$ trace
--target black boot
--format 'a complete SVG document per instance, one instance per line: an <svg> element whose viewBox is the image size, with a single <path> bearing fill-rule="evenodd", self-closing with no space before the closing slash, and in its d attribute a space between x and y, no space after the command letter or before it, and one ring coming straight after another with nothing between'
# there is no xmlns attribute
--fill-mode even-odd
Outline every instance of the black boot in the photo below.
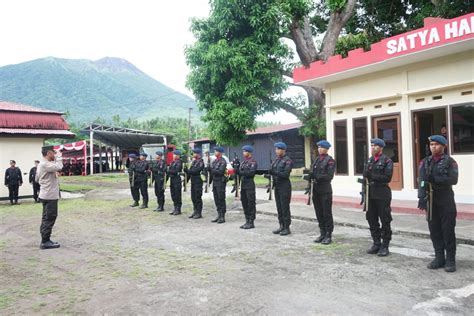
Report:
<svg viewBox="0 0 474 316"><path fill-rule="evenodd" d="M247 218L246 217L246 221L242 226L241 224L240 229L245 229L245 228L248 224L249 223L249 219Z"/></svg>
<svg viewBox="0 0 474 316"><path fill-rule="evenodd" d="M57 243L53 243L52 241L48 240L49 241L42 242L40 245L40 249L51 249L58 248L61 246Z"/></svg>
<svg viewBox="0 0 474 316"><path fill-rule="evenodd" d="M320 236L315 239L314 242L317 243L321 243L324 239L326 235L326 232L325 231L321 229L320 232Z"/></svg>
<svg viewBox="0 0 474 316"><path fill-rule="evenodd" d="M169 215L175 215L175 213L177 208L175 205L173 211L169 212Z"/></svg>
<svg viewBox="0 0 474 316"><path fill-rule="evenodd" d="M377 256L382 257L389 255L389 241L386 241L384 240L381 247L380 248L377 254Z"/></svg>
<svg viewBox="0 0 474 316"><path fill-rule="evenodd" d="M330 232L326 233L324 238L321 242L321 244L325 245L329 245L332 241L332 233L328 233Z"/></svg>
<svg viewBox="0 0 474 316"><path fill-rule="evenodd" d="M284 224L283 228L280 233L280 236L285 236L291 234L291 232L289 228L290 225L288 224Z"/></svg>
<svg viewBox="0 0 474 316"><path fill-rule="evenodd" d="M271 232L274 234L280 234L280 233L283 229L283 225L281 222L279 228L276 229Z"/></svg>
<svg viewBox="0 0 474 316"><path fill-rule="evenodd" d="M456 253L447 253L446 259L446 263L445 268L444 268L446 272L454 272L456 271L455 254Z"/></svg>
<svg viewBox="0 0 474 316"><path fill-rule="evenodd" d="M370 254L377 254L379 251L381 247L381 244L380 239L374 239L373 245L367 250L367 253Z"/></svg>
<svg viewBox="0 0 474 316"><path fill-rule="evenodd" d="M219 216L219 218L217 222L219 224L225 223L225 216L223 213L220 218Z"/></svg>
<svg viewBox="0 0 474 316"><path fill-rule="evenodd" d="M254 224L254 220L250 220L245 224L244 229L251 229L255 228Z"/></svg>
<svg viewBox="0 0 474 316"><path fill-rule="evenodd" d="M173 215L181 215L181 207L177 207L174 212Z"/></svg>
<svg viewBox="0 0 474 316"><path fill-rule="evenodd" d="M217 216L215 219L211 220L211 222L217 223L219 220L221 216L219 211L218 213Z"/></svg>
<svg viewBox="0 0 474 316"><path fill-rule="evenodd" d="M196 216L196 212L194 209L193 212L190 216L187 217L190 218L194 218L195 214Z"/></svg>
<svg viewBox="0 0 474 316"><path fill-rule="evenodd" d="M200 211L199 212L195 212L197 213L193 216L193 219L198 219L202 218L202 215Z"/></svg>
<svg viewBox="0 0 474 316"><path fill-rule="evenodd" d="M139 205L138 201L134 201L134 203L129 206L131 207L135 207L139 206Z"/></svg>
<svg viewBox="0 0 474 316"><path fill-rule="evenodd" d="M427 268L430 269L437 269L445 267L446 263L446 261L444 253L444 249L440 251L435 251L435 259L427 265Z"/></svg>
<svg viewBox="0 0 474 316"><path fill-rule="evenodd" d="M163 212L164 210L164 205L163 204L159 204L158 209L157 207L157 212Z"/></svg>
<svg viewBox="0 0 474 316"><path fill-rule="evenodd" d="M143 209L148 208L148 203L143 203L139 208L139 209Z"/></svg>

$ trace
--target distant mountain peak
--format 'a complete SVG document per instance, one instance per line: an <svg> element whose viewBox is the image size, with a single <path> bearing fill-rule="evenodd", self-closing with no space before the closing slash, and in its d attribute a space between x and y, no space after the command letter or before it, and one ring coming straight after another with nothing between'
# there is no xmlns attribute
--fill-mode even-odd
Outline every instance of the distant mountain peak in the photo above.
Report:
<svg viewBox="0 0 474 316"><path fill-rule="evenodd" d="M115 57L105 57L103 58L93 62L96 67L100 70L103 71L107 71L115 73L119 72L128 71L133 72L138 74L142 74L144 73L140 70L138 68L128 61L124 59Z"/></svg>

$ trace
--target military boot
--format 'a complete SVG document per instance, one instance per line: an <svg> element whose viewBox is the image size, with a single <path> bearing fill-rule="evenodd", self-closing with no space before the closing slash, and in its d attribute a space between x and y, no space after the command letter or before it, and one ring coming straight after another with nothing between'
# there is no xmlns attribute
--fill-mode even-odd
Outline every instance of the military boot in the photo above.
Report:
<svg viewBox="0 0 474 316"><path fill-rule="evenodd" d="M326 234L325 230L322 230L321 228L320 232L320 236L315 239L314 242L317 243L321 243L324 239L326 235Z"/></svg>
<svg viewBox="0 0 474 316"><path fill-rule="evenodd" d="M241 224L240 229L245 229L245 228L248 224L249 223L249 219L247 218L246 217L246 221L242 226Z"/></svg>
<svg viewBox="0 0 474 316"><path fill-rule="evenodd" d="M283 228L280 233L280 236L285 236L291 234L291 232L289 228L289 224L284 224Z"/></svg>
<svg viewBox="0 0 474 316"><path fill-rule="evenodd" d="M435 251L435 259L427 265L427 268L430 269L437 269L445 267L446 263L445 255L444 254L444 250L440 250L442 251Z"/></svg>
<svg viewBox="0 0 474 316"><path fill-rule="evenodd" d="M175 211L174 211L173 215L181 215L181 207L176 207Z"/></svg>
<svg viewBox="0 0 474 316"><path fill-rule="evenodd" d="M131 207L135 207L139 206L139 205L138 201L134 201L134 203L129 206Z"/></svg>
<svg viewBox="0 0 474 316"><path fill-rule="evenodd" d="M280 233L283 229L283 225L281 222L279 228L276 229L271 232L274 234L280 234Z"/></svg>
<svg viewBox="0 0 474 316"><path fill-rule="evenodd" d="M177 208L175 205L173 211L169 212L169 215L175 215L175 213L177 209Z"/></svg>
<svg viewBox="0 0 474 316"><path fill-rule="evenodd" d="M190 216L187 217L190 218L194 218L194 217L196 213L196 212L194 209L193 212Z"/></svg>
<svg viewBox="0 0 474 316"><path fill-rule="evenodd" d="M374 239L373 245L367 250L367 253L370 254L378 254L379 251L381 247L381 244L380 239Z"/></svg>
<svg viewBox="0 0 474 316"><path fill-rule="evenodd" d="M157 212L163 212L164 210L164 206L162 202L161 205L160 203L157 209Z"/></svg>
<svg viewBox="0 0 474 316"><path fill-rule="evenodd" d="M377 256L382 257L389 255L389 241L385 241L385 239L382 244L382 245L377 253Z"/></svg>
<svg viewBox="0 0 474 316"><path fill-rule="evenodd" d="M329 245L332 241L332 234L328 232L324 237L324 238L321 242L321 244L325 245Z"/></svg>
<svg viewBox="0 0 474 316"><path fill-rule="evenodd" d="M43 242L40 245L40 249L50 249L59 248L60 246L60 244L58 243L54 243L50 240Z"/></svg>
<svg viewBox="0 0 474 316"><path fill-rule="evenodd" d="M244 229L251 229L255 228L254 224L254 220L249 219L249 220L245 225Z"/></svg>
<svg viewBox="0 0 474 316"><path fill-rule="evenodd" d="M446 263L445 268L444 268L446 272L454 272L456 271L455 254L456 253L447 253L446 258Z"/></svg>
<svg viewBox="0 0 474 316"><path fill-rule="evenodd" d="M211 220L211 222L217 223L219 220L221 216L220 212L219 211L215 219Z"/></svg>
<svg viewBox="0 0 474 316"><path fill-rule="evenodd" d="M198 213L197 211L193 217L193 219L198 219L202 218L202 214L199 210Z"/></svg>
<svg viewBox="0 0 474 316"><path fill-rule="evenodd" d="M220 218L219 216L219 218L217 222L219 224L225 223L225 216L223 213Z"/></svg>
<svg viewBox="0 0 474 316"><path fill-rule="evenodd" d="M139 208L139 209L143 209L148 208L148 204L147 203L143 203Z"/></svg>

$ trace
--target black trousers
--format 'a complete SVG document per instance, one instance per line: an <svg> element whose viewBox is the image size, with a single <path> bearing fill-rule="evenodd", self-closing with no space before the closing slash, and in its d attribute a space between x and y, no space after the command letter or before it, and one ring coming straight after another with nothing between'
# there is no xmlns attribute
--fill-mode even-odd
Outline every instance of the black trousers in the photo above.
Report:
<svg viewBox="0 0 474 316"><path fill-rule="evenodd" d="M289 227L291 223L291 218L290 205L292 189L290 181L284 181L276 183L275 184L274 194L275 198L278 215L278 218L280 225Z"/></svg>
<svg viewBox="0 0 474 316"><path fill-rule="evenodd" d="M374 242L380 242L381 237L386 244L391 240L392 232L390 224L392 220L390 204L391 204L391 199L369 199L368 210L366 213L366 218L368 222L372 238L373 238Z"/></svg>
<svg viewBox="0 0 474 316"><path fill-rule="evenodd" d="M140 198L140 193L139 188L137 183L133 183L130 188L132 197L135 202L139 202Z"/></svg>
<svg viewBox="0 0 474 316"><path fill-rule="evenodd" d="M202 213L203 205L202 199L203 189L203 184L202 180L200 181L195 181L191 180L191 198L193 205L193 209L195 213L200 214Z"/></svg>
<svg viewBox="0 0 474 316"><path fill-rule="evenodd" d="M213 185L213 195L218 215L219 216L221 217L225 215L226 211L226 188L225 184L223 185Z"/></svg>
<svg viewBox="0 0 474 316"><path fill-rule="evenodd" d="M331 234L333 232L334 228L332 209L332 192L326 193L316 193L313 187L312 198L313 204L321 233L323 234L327 233Z"/></svg>
<svg viewBox="0 0 474 316"><path fill-rule="evenodd" d="M156 177L155 179L154 186L155 194L157 198L157 202L159 206L163 206L165 202L164 185L164 179L162 178Z"/></svg>
<svg viewBox="0 0 474 316"><path fill-rule="evenodd" d="M41 237L43 243L50 240L50 238L54 224L58 215L58 200L45 200L41 200L43 206L42 219L40 230Z"/></svg>
<svg viewBox="0 0 474 316"><path fill-rule="evenodd" d="M134 185L137 186L141 194L143 200L143 204L146 205L148 205L149 198L148 193L148 184L146 180L144 181L140 181Z"/></svg>
<svg viewBox="0 0 474 316"><path fill-rule="evenodd" d="M256 192L255 188L242 188L240 193L241 195L241 201L245 216L246 220L254 221L256 216Z"/></svg>
<svg viewBox="0 0 474 316"><path fill-rule="evenodd" d="M39 200L38 199L38 197L40 190L40 184L35 182L32 183L33 189L33 196L35 201Z"/></svg>
<svg viewBox="0 0 474 316"><path fill-rule="evenodd" d="M10 202L16 201L17 203L18 199L19 185L17 184L9 184L8 186L9 194L9 198Z"/></svg>
<svg viewBox="0 0 474 316"><path fill-rule="evenodd" d="M432 220L428 222L430 234L434 249L436 253L444 253L446 250L446 254L454 256L456 252L456 244L455 229L457 212L454 198L454 194L452 190L446 191L435 191L433 194L433 203Z"/></svg>
<svg viewBox="0 0 474 316"><path fill-rule="evenodd" d="M175 208L180 208L182 205L182 186L181 177L177 176L179 177L172 177L170 180L170 186L171 196Z"/></svg>

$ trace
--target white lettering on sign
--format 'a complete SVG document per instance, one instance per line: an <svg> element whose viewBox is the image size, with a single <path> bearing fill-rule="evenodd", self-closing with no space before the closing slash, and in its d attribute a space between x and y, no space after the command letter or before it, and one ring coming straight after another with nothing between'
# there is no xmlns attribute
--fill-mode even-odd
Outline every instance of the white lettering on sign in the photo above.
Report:
<svg viewBox="0 0 474 316"><path fill-rule="evenodd" d="M444 25L444 29L435 27L423 30L393 39L387 41L386 46L386 52L390 55L408 51L436 43L442 40L447 40L463 36L474 33L474 15L469 18L467 17L458 21L450 22ZM440 30L443 34L438 33Z"/></svg>

